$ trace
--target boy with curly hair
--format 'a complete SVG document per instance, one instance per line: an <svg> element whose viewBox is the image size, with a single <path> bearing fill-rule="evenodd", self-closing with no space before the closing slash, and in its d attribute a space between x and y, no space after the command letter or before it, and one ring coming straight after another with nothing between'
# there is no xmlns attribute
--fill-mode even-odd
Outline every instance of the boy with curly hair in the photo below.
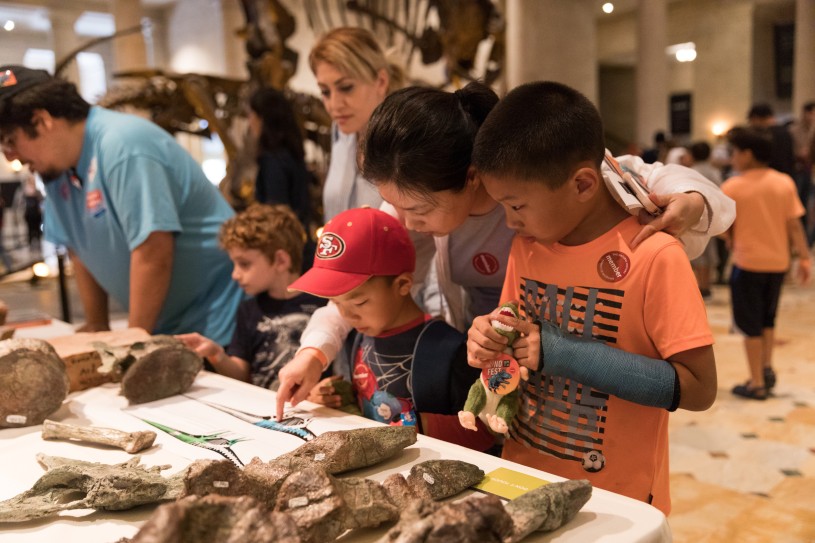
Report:
<svg viewBox="0 0 815 543"><path fill-rule="evenodd" d="M196 333L177 336L190 348L209 361L218 373L266 388L276 389L278 372L295 353L299 345L299 338L311 315L317 308L325 304L325 300L309 294L288 291L286 287L300 276L306 234L299 220L287 206L255 204L225 222L220 229L219 242L234 264L232 277L251 298L243 301L237 309L235 331L226 349L209 339Z"/></svg>

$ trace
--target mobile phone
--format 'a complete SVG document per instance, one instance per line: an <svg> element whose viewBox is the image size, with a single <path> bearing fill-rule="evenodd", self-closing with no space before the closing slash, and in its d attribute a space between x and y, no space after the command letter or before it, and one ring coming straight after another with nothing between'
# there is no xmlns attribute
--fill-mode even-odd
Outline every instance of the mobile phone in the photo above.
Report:
<svg viewBox="0 0 815 543"><path fill-rule="evenodd" d="M638 173L622 166L610 155L606 154L604 161L610 171L603 171L604 181L611 191L612 195L630 214L637 215L640 209L644 209L650 214L655 216L661 214L661 209L650 200L648 190Z"/></svg>

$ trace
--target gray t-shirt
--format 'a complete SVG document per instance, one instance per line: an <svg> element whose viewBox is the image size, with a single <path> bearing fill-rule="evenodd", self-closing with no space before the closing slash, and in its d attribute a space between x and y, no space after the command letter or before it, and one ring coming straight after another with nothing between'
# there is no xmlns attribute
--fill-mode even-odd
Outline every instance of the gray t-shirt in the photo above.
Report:
<svg viewBox="0 0 815 543"><path fill-rule="evenodd" d="M451 278L454 283L463 287L467 297L465 312L469 323L475 316L488 314L498 306L514 231L507 227L504 210L501 205L496 205L495 209L484 215L471 217L450 235L448 260L450 267Z"/></svg>

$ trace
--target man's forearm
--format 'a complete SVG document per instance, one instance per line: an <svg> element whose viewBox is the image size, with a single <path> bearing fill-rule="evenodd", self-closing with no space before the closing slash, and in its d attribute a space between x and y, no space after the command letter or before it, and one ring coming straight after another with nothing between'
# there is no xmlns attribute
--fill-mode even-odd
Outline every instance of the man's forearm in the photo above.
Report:
<svg viewBox="0 0 815 543"><path fill-rule="evenodd" d="M172 273L174 253L174 238L172 232L153 232L144 242L131 253L130 280L129 326L142 328L152 333L154 329L168 292Z"/></svg>
<svg viewBox="0 0 815 543"><path fill-rule="evenodd" d="M88 331L109 330L108 296L104 289L100 286L75 253L69 252L74 271L74 275L85 314L86 323L85 327Z"/></svg>

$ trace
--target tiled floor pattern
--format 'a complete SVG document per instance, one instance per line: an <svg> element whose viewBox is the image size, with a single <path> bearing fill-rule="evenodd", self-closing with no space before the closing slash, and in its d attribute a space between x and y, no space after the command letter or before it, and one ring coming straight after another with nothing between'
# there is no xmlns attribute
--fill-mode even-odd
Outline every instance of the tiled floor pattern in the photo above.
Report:
<svg viewBox="0 0 815 543"><path fill-rule="evenodd" d="M677 411L671 415L671 476L673 507L669 520L676 543L782 543L815 542L815 286L800 287L788 283L784 288L777 324L774 365L779 379L773 394L767 401L745 400L732 395L729 389L747 379L748 372L741 336L730 332L731 319L728 287L716 287L711 301L707 303L709 319L715 336L719 389L717 400L711 409L700 413Z"/></svg>

